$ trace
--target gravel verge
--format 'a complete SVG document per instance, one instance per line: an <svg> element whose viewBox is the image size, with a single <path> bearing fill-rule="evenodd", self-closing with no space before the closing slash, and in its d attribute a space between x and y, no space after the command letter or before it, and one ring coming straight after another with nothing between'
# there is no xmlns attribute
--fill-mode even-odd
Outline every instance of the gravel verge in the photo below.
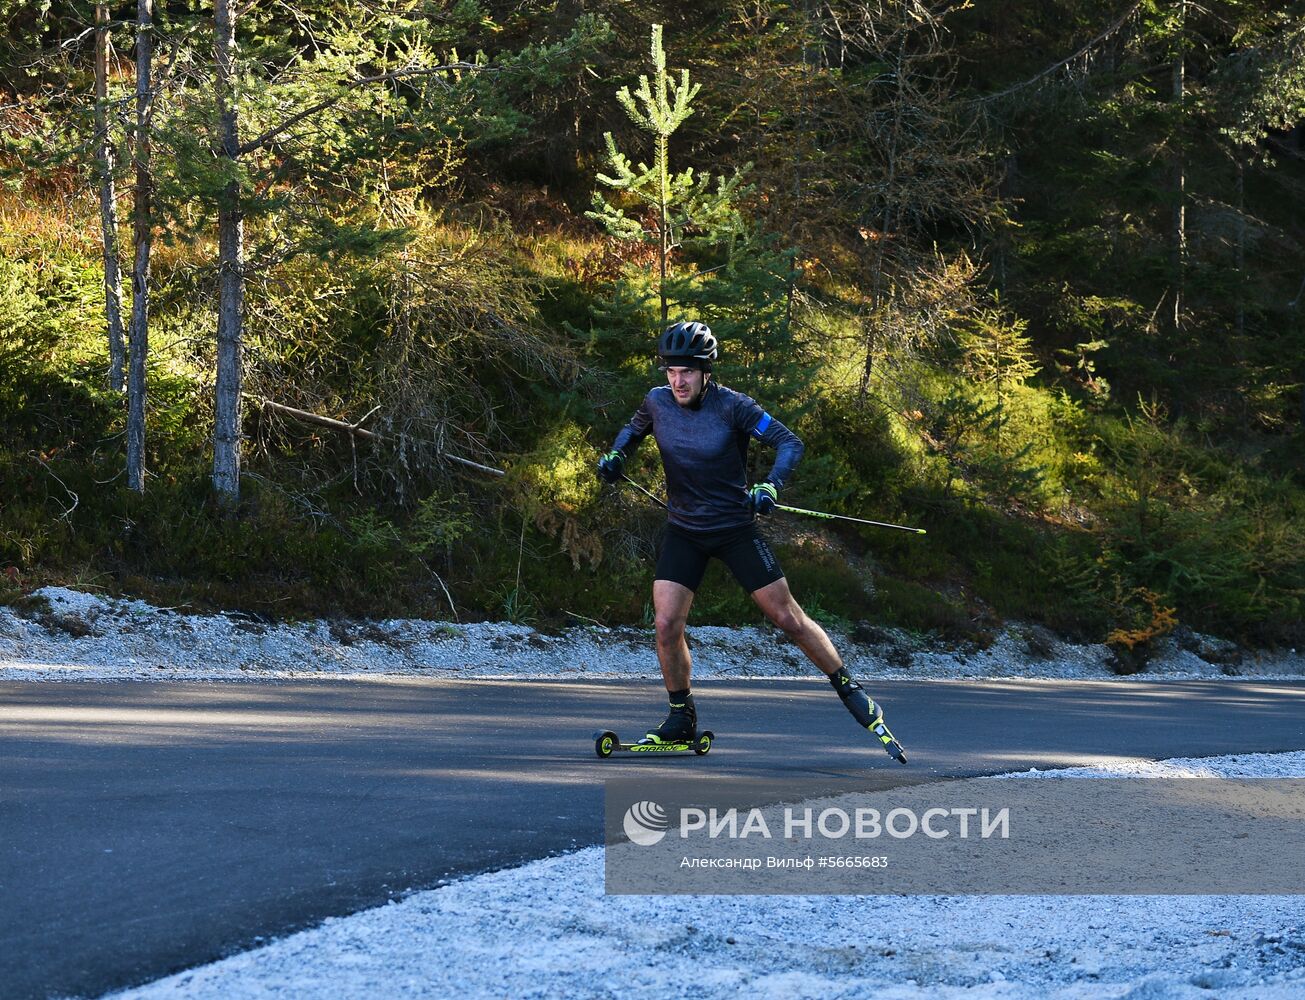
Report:
<svg viewBox="0 0 1305 1000"><path fill-rule="evenodd" d="M0 680L252 680L385 677L490 678L659 677L651 629L583 625L552 635L523 624L485 622L465 624L412 619L275 622L240 613L200 615L58 587L43 587L14 606L0 607ZM1110 650L1103 644L1080 645L1066 642L1041 627L1015 624L1003 628L989 647L935 644L917 635L861 623L849 629L828 629L853 673L888 679L1115 679ZM1305 658L1295 650L1247 651L1223 640L1182 630L1160 641L1147 670L1131 676L1141 680L1218 678L1281 679L1305 677ZM781 632L773 628L689 626L695 678L787 678L812 675L813 668Z"/></svg>

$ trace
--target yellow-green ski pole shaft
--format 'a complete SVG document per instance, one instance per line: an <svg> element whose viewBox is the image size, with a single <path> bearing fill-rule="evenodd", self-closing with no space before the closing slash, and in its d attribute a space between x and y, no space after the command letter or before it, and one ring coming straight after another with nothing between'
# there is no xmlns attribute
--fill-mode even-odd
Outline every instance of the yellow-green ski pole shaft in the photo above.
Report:
<svg viewBox="0 0 1305 1000"><path fill-rule="evenodd" d="M927 533L925 529L882 522L788 506L776 504L776 509L791 513L825 519L832 519L911 532L922 535Z"/></svg>
<svg viewBox="0 0 1305 1000"><path fill-rule="evenodd" d="M923 535L927 533L925 529L863 519L777 504L776 509L792 513L826 519L833 519L906 531ZM628 476L622 473L623 479L658 505L664 509L670 510L669 506L661 499Z"/></svg>

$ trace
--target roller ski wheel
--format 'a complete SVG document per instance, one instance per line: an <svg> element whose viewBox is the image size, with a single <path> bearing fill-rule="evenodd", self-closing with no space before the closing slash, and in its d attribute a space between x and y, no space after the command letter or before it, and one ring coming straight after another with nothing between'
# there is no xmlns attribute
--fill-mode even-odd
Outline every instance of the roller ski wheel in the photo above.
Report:
<svg viewBox="0 0 1305 1000"><path fill-rule="evenodd" d="M623 743L614 731L599 731L594 734L594 744L596 755L603 760L617 753L641 754L647 756L692 754L698 756L703 756L710 752L715 737L712 731L701 731L693 739L674 741L654 741L647 738L634 743Z"/></svg>
<svg viewBox="0 0 1305 1000"><path fill-rule="evenodd" d="M879 739L887 753L902 764L907 764L907 758L903 748L880 718L868 729Z"/></svg>
<svg viewBox="0 0 1305 1000"><path fill-rule="evenodd" d="M595 750L598 757L604 759L610 757L618 745L619 741L616 733L609 731L603 731L595 734Z"/></svg>

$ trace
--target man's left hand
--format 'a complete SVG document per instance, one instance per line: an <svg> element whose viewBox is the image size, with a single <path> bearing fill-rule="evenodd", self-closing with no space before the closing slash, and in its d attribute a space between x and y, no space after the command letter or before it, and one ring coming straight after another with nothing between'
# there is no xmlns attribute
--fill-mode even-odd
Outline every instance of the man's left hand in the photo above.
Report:
<svg viewBox="0 0 1305 1000"><path fill-rule="evenodd" d="M750 508L758 515L765 516L773 512L777 504L778 491L774 485L768 482L762 482L751 487L748 492L748 500Z"/></svg>

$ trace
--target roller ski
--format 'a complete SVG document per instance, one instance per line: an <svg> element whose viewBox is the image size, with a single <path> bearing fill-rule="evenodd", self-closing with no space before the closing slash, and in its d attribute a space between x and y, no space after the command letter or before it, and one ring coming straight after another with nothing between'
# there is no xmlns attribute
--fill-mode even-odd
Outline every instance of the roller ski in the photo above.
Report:
<svg viewBox="0 0 1305 1000"><path fill-rule="evenodd" d="M664 742L650 742L647 736L635 743L621 742L617 734L611 731L601 731L594 734L596 756L606 759L616 753L644 754L649 756L658 755L694 754L702 757L710 751L715 734L706 729L689 739Z"/></svg>
<svg viewBox="0 0 1305 1000"><path fill-rule="evenodd" d="M858 723L879 740L886 752L900 763L907 764L907 758L901 745L884 723L881 708L843 668L829 678L843 703Z"/></svg>
<svg viewBox="0 0 1305 1000"><path fill-rule="evenodd" d="M706 755L710 750L715 735L710 731L699 731L692 696L676 692L672 698L668 717L659 727L650 731L637 743L622 743L616 733L609 731L595 732L595 750L598 757L606 758L617 752L654 755L659 754L685 754Z"/></svg>

